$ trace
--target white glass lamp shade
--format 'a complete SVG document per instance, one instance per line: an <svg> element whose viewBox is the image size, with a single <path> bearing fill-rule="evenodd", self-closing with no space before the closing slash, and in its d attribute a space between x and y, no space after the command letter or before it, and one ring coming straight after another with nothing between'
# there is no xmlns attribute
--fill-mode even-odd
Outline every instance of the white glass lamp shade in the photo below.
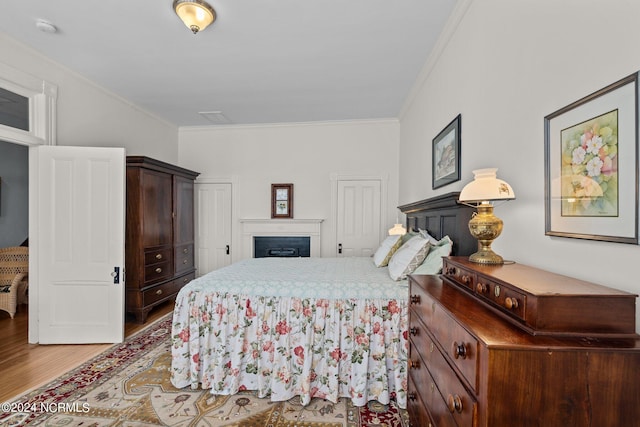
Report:
<svg viewBox="0 0 640 427"><path fill-rule="evenodd" d="M391 235L402 235L406 234L406 230L404 226L402 224L396 223L393 227L388 230L388 234Z"/></svg>
<svg viewBox="0 0 640 427"><path fill-rule="evenodd" d="M476 203L487 202L495 200L503 200L514 199L515 195L510 185L504 181L497 178L497 168L488 168L484 169L474 170L474 180L465 186L462 190L459 196L459 201L467 203Z"/></svg>
<svg viewBox="0 0 640 427"><path fill-rule="evenodd" d="M194 34L205 29L208 26L215 21L216 17L215 10L203 0L174 0L173 7L177 15Z"/></svg>

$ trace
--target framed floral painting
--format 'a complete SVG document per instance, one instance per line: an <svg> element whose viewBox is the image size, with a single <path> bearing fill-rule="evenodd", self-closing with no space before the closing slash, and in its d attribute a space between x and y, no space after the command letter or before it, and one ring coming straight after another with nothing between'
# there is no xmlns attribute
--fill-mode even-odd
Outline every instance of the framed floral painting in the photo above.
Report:
<svg viewBox="0 0 640 427"><path fill-rule="evenodd" d="M272 202L271 215L272 218L293 218L293 184L272 184L271 187Z"/></svg>
<svg viewBox="0 0 640 427"><path fill-rule="evenodd" d="M545 235L638 244L638 114L637 110L638 78L637 72L545 117Z"/></svg>

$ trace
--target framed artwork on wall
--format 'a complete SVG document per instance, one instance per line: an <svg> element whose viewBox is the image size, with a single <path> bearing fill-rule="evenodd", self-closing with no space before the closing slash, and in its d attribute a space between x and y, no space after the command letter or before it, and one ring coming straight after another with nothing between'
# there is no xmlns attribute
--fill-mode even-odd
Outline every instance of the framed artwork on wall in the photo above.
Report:
<svg viewBox="0 0 640 427"><path fill-rule="evenodd" d="M272 218L293 218L293 186L292 182L287 184L272 184L271 187L272 200L271 215Z"/></svg>
<svg viewBox="0 0 640 427"><path fill-rule="evenodd" d="M460 114L452 121L433 139L432 154L432 188L435 189L460 180L461 136L461 116Z"/></svg>
<svg viewBox="0 0 640 427"><path fill-rule="evenodd" d="M545 235L625 243L638 244L638 75L635 73L579 100L545 117Z"/></svg>

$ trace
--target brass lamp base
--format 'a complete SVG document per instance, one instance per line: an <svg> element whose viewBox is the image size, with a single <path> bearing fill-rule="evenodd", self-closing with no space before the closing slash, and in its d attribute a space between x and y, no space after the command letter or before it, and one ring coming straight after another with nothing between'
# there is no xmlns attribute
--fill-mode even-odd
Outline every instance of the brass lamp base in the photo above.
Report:
<svg viewBox="0 0 640 427"><path fill-rule="evenodd" d="M483 264L504 264L503 258L491 250L491 244L501 233L503 226L502 220L493 215L493 205L486 203L478 205L478 211L472 217L468 224L471 235L478 240L480 246L479 251L471 255L469 259L471 262Z"/></svg>

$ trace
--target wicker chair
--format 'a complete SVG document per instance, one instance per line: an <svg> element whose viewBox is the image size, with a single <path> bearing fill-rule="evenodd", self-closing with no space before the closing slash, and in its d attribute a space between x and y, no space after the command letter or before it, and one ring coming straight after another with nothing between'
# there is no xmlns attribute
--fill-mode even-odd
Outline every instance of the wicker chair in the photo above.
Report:
<svg viewBox="0 0 640 427"><path fill-rule="evenodd" d="M7 311L13 319L17 308L18 301L22 302L26 302L26 296L28 284L28 247L9 247L0 249L0 310Z"/></svg>

